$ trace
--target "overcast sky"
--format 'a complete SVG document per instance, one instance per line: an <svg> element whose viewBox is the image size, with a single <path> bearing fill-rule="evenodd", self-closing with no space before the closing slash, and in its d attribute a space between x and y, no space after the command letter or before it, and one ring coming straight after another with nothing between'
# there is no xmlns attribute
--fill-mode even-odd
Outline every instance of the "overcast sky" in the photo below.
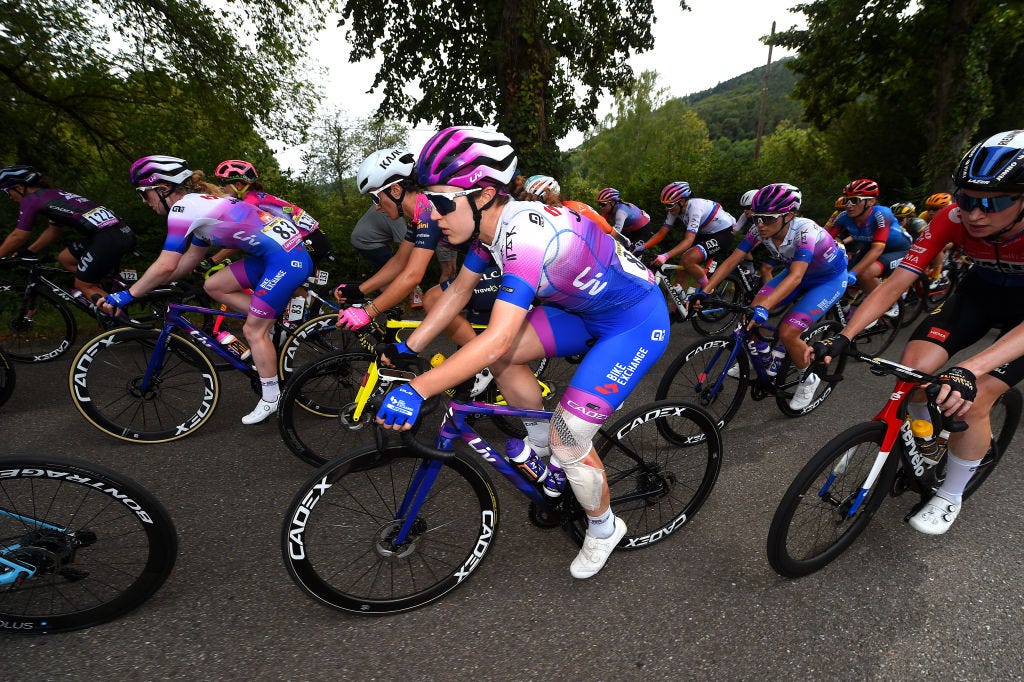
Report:
<svg viewBox="0 0 1024 682"><path fill-rule="evenodd" d="M666 88L672 98L701 91L766 63L769 49L758 40L769 33L774 20L778 32L805 23L802 15L787 11L799 0L689 0L690 12L681 11L676 0L655 0L654 46L652 50L633 57L630 62L637 74L646 69L658 72L660 85ZM313 61L326 67L323 83L326 96L322 106L325 112L341 106L351 117L364 117L373 112L381 98L379 94L367 94L378 66L377 62L350 64L343 29L335 28L336 20L328 19L329 28L320 35L317 44L310 50ZM300 149L282 149L276 154L283 167L298 170ZM417 149L436 131L421 124L410 136L410 147ZM575 134L562 142L563 149L574 146L582 140L582 134ZM772 54L773 61L792 53L775 47ZM600 112L602 116L610 111L610 99L605 99Z"/></svg>

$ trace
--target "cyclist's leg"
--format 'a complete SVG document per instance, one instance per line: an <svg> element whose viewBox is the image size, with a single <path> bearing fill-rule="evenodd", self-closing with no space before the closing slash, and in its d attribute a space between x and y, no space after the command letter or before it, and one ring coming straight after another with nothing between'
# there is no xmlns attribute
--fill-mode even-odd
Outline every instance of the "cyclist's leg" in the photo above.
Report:
<svg viewBox="0 0 1024 682"><path fill-rule="evenodd" d="M845 269L829 279L813 281L802 281L784 303L796 300L780 326L779 336L795 366L803 371L809 364L806 359L808 348L801 335L820 319L833 306L838 302L845 292L848 282ZM777 278L765 286L772 286ZM755 299L755 303L760 298L760 294Z"/></svg>
<svg viewBox="0 0 1024 682"><path fill-rule="evenodd" d="M253 283L258 282L266 268L264 261L257 257L250 256L233 262L229 266L221 269L204 281L204 290L213 300L226 305L235 312L244 312L249 309L252 297L245 289L254 289Z"/></svg>
<svg viewBox="0 0 1024 682"><path fill-rule="evenodd" d="M99 281L116 268L121 258L133 248L136 242L135 235L127 225L116 227L110 227L100 231L88 242L77 242L66 249L58 256L63 264L65 253L74 258L75 286L81 290L89 301L96 295L104 296L106 292L99 285Z"/></svg>

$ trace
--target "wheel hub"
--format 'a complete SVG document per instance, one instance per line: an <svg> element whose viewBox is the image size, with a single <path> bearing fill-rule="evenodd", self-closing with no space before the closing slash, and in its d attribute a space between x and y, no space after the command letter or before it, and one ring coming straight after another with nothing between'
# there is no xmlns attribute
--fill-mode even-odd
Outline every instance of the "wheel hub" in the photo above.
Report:
<svg viewBox="0 0 1024 682"><path fill-rule="evenodd" d="M415 552L419 541L427 529L426 523L420 516L413 523L409 534L404 543L397 544L395 539L404 521L403 519L397 519L382 526L375 532L373 547L378 556L387 560L402 560Z"/></svg>

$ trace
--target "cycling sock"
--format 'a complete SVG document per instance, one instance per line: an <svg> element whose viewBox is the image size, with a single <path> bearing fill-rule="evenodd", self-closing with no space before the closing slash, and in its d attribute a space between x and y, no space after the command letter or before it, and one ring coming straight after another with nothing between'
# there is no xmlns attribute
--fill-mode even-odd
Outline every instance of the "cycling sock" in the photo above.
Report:
<svg viewBox="0 0 1024 682"><path fill-rule="evenodd" d="M543 456L549 454L550 450L550 424L548 420L539 420L523 419L523 423L527 431L527 437L534 449L536 451Z"/></svg>
<svg viewBox="0 0 1024 682"><path fill-rule="evenodd" d="M955 456L952 452L947 452L946 478L936 493L955 504L960 505L962 501L962 494L967 484L978 467L980 460L968 461Z"/></svg>
<svg viewBox="0 0 1024 682"><path fill-rule="evenodd" d="M587 534L599 539L609 538L614 532L614 518L610 506L601 516L597 517L587 516L588 522Z"/></svg>
<svg viewBox="0 0 1024 682"><path fill-rule="evenodd" d="M261 377L260 379L262 394L262 399L268 402L275 402L278 400L280 393L278 378L276 376L267 378Z"/></svg>
<svg viewBox="0 0 1024 682"><path fill-rule="evenodd" d="M918 420L931 421L931 417L929 411L927 402L915 402L911 401L908 408L909 415L912 420Z"/></svg>

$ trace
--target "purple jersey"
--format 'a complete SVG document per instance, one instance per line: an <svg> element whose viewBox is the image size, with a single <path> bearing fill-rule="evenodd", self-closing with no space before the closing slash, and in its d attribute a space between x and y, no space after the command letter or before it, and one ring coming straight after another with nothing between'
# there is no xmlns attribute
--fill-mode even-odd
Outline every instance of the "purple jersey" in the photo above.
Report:
<svg viewBox="0 0 1024 682"><path fill-rule="evenodd" d="M103 229L122 225L121 220L109 209L81 196L57 189L43 188L24 196L20 205L20 213L16 229L26 231L31 231L33 223L38 215L44 215L50 223L63 227L72 227L82 234L90 236Z"/></svg>
<svg viewBox="0 0 1024 682"><path fill-rule="evenodd" d="M534 298L585 318L623 310L636 305L655 287L653 274L638 260L596 224L585 217L568 209L545 205L540 202L512 202L503 209L492 244L485 246L476 241L464 265L477 273L494 261L503 272L497 298L528 310Z"/></svg>
<svg viewBox="0 0 1024 682"><path fill-rule="evenodd" d="M261 210L290 221L301 231L304 237L315 231L320 227L318 221L302 208L283 199L262 191L249 191L244 198L245 202L255 206Z"/></svg>
<svg viewBox="0 0 1024 682"><path fill-rule="evenodd" d="M184 253L193 241L205 246L215 245L221 248L239 249L248 254L266 257L277 255L297 249L303 252L301 232L293 223L233 197L220 197L194 193L186 195L172 206L168 218L168 233L163 250Z"/></svg>
<svg viewBox="0 0 1024 682"><path fill-rule="evenodd" d="M614 220L614 226L615 230L621 233L628 234L636 232L646 226L650 221L649 215L644 211L633 204L626 202L621 202L616 205Z"/></svg>
<svg viewBox="0 0 1024 682"><path fill-rule="evenodd" d="M774 263L788 267L792 262L803 262L809 265L803 279L810 281L829 279L847 269L846 253L826 231L812 220L801 217L794 217L791 222L787 233L782 243L778 245L770 238L761 238L757 227L752 227L737 247L742 252L750 252L759 242L768 249L771 259Z"/></svg>

